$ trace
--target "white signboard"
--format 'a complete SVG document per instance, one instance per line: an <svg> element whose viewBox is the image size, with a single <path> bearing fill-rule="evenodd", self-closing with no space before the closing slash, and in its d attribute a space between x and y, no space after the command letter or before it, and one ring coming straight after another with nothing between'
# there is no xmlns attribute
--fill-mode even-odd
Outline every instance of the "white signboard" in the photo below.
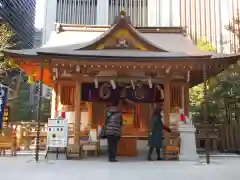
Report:
<svg viewBox="0 0 240 180"><path fill-rule="evenodd" d="M68 122L66 119L58 118L48 119L48 123L47 140L47 147L51 148L52 147L59 148L63 147L67 147L68 141Z"/></svg>

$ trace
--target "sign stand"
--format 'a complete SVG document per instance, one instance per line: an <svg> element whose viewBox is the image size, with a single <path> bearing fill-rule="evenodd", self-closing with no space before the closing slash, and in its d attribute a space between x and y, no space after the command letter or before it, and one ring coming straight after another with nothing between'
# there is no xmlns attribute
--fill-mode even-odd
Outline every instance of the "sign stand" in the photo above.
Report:
<svg viewBox="0 0 240 180"><path fill-rule="evenodd" d="M68 141L68 122L66 119L60 118L54 118L52 119L48 119L48 123L47 142L47 150L45 155L45 159L47 159L49 153L51 148L57 149L56 150L56 159L58 159L59 153L60 148L64 148L64 152L66 155L67 160L68 158L68 147L67 149Z"/></svg>
<svg viewBox="0 0 240 180"><path fill-rule="evenodd" d="M64 155L65 153L67 160L68 158L68 150L66 146L64 149ZM50 148L47 148L46 154L45 155L45 159L49 158L48 157L48 153L50 152ZM59 148L56 148L56 158L58 161L59 152Z"/></svg>

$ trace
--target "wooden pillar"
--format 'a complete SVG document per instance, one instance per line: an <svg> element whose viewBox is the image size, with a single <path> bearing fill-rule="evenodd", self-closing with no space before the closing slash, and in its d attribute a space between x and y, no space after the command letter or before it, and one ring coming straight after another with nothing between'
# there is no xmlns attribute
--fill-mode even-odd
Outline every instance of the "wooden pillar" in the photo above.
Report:
<svg viewBox="0 0 240 180"><path fill-rule="evenodd" d="M181 101L180 108L184 110L185 110L185 88L184 83L181 87L181 94L180 92L181 96Z"/></svg>
<svg viewBox="0 0 240 180"><path fill-rule="evenodd" d="M187 82L184 86L184 108L185 116L189 117L189 102L190 104L189 95L189 85Z"/></svg>
<svg viewBox="0 0 240 180"><path fill-rule="evenodd" d="M170 91L170 77L166 76L168 77L165 77L164 82L164 124L169 127L170 125L169 121L170 107L170 97L171 99L170 94L171 96ZM165 146L170 144L170 133L165 131L164 132L164 144Z"/></svg>
<svg viewBox="0 0 240 180"><path fill-rule="evenodd" d="M81 103L81 82L77 81L76 82L75 101L75 128L74 141L74 145L77 151L78 152L80 145L80 132L81 116L81 111L80 107Z"/></svg>
<svg viewBox="0 0 240 180"><path fill-rule="evenodd" d="M88 116L88 123L92 128L96 128L97 127L92 127L93 126L92 119L92 112L93 114L92 109L92 102L88 102L87 104Z"/></svg>
<svg viewBox="0 0 240 180"><path fill-rule="evenodd" d="M56 90L56 85L55 83L52 89L52 93L51 106L51 118L55 118L56 116L56 101L57 97Z"/></svg>

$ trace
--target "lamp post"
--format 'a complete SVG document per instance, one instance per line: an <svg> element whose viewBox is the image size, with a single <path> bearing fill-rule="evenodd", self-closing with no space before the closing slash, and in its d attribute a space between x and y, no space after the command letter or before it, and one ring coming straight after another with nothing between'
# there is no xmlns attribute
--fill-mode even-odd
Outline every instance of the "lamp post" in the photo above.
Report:
<svg viewBox="0 0 240 180"><path fill-rule="evenodd" d="M209 92L207 86L207 68L205 64L203 66L203 72L204 88L204 121L205 123L208 122L208 105L207 105L209 97ZM206 163L209 164L210 164L210 155L209 144L210 139L207 137L205 146L206 158ZM207 136L209 135L207 132Z"/></svg>
<svg viewBox="0 0 240 180"><path fill-rule="evenodd" d="M37 163L39 159L40 142L40 124L41 114L42 98L42 94L43 78L44 63L43 59L40 63L40 78L39 83L38 100L37 116L36 121L37 119L37 135L36 144L35 159Z"/></svg>

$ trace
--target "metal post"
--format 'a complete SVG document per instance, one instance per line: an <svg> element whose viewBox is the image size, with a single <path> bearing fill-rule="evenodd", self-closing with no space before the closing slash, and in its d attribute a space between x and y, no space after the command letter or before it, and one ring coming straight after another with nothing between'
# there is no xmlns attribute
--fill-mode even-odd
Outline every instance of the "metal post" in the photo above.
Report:
<svg viewBox="0 0 240 180"><path fill-rule="evenodd" d="M203 66L203 72L204 88L204 122L208 122L208 110L207 106L208 100L208 96L209 94L207 86L207 68L205 64ZM210 146L209 142L210 143L208 138L207 136L205 147L206 157L206 163L209 164L210 164L210 159L209 144ZM208 136L208 132L207 135Z"/></svg>
<svg viewBox="0 0 240 180"><path fill-rule="evenodd" d="M42 94L43 78L44 62L44 60L42 60L40 64L40 78L39 83L38 100L37 116L36 120L37 118L37 135L36 144L35 159L37 163L39 159L39 151L40 135L40 124L41 114L42 98Z"/></svg>

